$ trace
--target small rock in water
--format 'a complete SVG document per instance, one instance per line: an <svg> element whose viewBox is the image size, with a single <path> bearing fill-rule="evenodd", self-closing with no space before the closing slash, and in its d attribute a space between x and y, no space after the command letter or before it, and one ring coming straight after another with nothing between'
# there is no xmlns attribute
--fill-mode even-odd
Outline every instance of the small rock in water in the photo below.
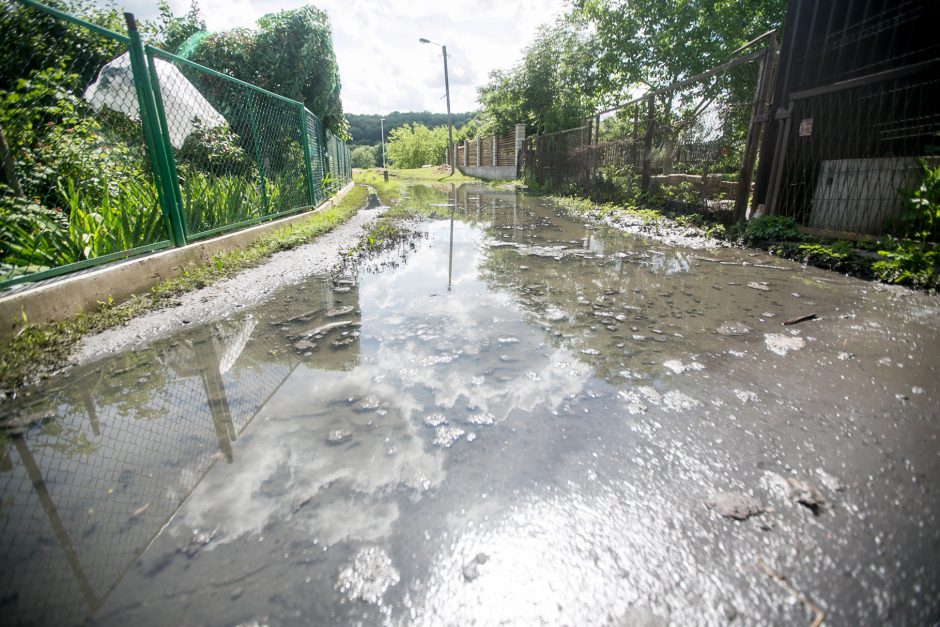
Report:
<svg viewBox="0 0 940 627"><path fill-rule="evenodd" d="M663 397L663 405L668 409L679 411L688 410L700 406L701 402L693 398L678 390L669 390Z"/></svg>
<svg viewBox="0 0 940 627"><path fill-rule="evenodd" d="M753 497L739 492L724 492L718 494L713 500L708 503L709 507L717 511L721 516L738 520L745 520L764 511L764 508L760 501Z"/></svg>
<svg viewBox="0 0 940 627"><path fill-rule="evenodd" d="M757 394L751 391L745 390L739 390L735 389L734 392L736 397L743 403L747 403L754 402L758 400Z"/></svg>
<svg viewBox="0 0 940 627"><path fill-rule="evenodd" d="M378 398L370 395L357 403L357 404L352 410L360 413L377 410L381 404Z"/></svg>
<svg viewBox="0 0 940 627"><path fill-rule="evenodd" d="M336 589L347 596L350 601L360 600L367 603L378 604L388 588L398 583L400 579L400 573L393 567L391 559L385 550L379 547L370 547L361 550L354 559L352 564L348 565L340 571L336 585Z"/></svg>
<svg viewBox="0 0 940 627"><path fill-rule="evenodd" d="M805 341L802 337L779 334L775 334L765 333L765 344L769 350L779 355L783 356L787 355L789 351L802 349L805 345Z"/></svg>
<svg viewBox="0 0 940 627"><path fill-rule="evenodd" d="M718 334L726 336L739 336L748 334L751 330L748 326L740 322L734 321L725 321L715 330Z"/></svg>
<svg viewBox="0 0 940 627"><path fill-rule="evenodd" d="M816 470L816 474L820 481L820 482L826 489L834 492L839 491L844 491L845 487L839 479L820 468Z"/></svg>
<svg viewBox="0 0 940 627"><path fill-rule="evenodd" d="M443 448L450 448L460 437L464 435L465 431L456 426L445 425L437 428L435 438L433 442L434 444Z"/></svg>
<svg viewBox="0 0 940 627"><path fill-rule="evenodd" d="M425 424L431 427L436 427L448 423L447 418L443 414L439 413L434 413L424 418Z"/></svg>
<svg viewBox="0 0 940 627"><path fill-rule="evenodd" d="M336 317L341 315L345 315L353 311L354 307L352 306L343 306L327 310L325 316L328 318Z"/></svg>
<svg viewBox="0 0 940 627"><path fill-rule="evenodd" d="M822 506L825 504L825 499L816 486L807 481L791 477L787 478L790 488L790 498L810 509L814 515L818 515Z"/></svg>
<svg viewBox="0 0 940 627"><path fill-rule="evenodd" d="M697 362L684 363L683 361L673 359L665 361L663 364L666 368L677 374L680 374L690 370L697 371L704 369L703 365Z"/></svg>
<svg viewBox="0 0 940 627"><path fill-rule="evenodd" d="M766 282L750 282L746 285L751 288L763 291L769 291L770 289Z"/></svg>
<svg viewBox="0 0 940 627"><path fill-rule="evenodd" d="M192 558L205 546L209 544L215 535L215 532L210 533L202 532L194 528L189 544L177 548L177 552L184 553L187 557Z"/></svg>
<svg viewBox="0 0 940 627"><path fill-rule="evenodd" d="M333 430L328 433L327 442L330 445L338 445L350 441L352 438L352 433L344 430Z"/></svg>
<svg viewBox="0 0 940 627"><path fill-rule="evenodd" d="M475 558L462 567L462 572L465 579L469 582L471 582L479 576L479 566L485 564L488 560L488 556L484 553L479 553Z"/></svg>

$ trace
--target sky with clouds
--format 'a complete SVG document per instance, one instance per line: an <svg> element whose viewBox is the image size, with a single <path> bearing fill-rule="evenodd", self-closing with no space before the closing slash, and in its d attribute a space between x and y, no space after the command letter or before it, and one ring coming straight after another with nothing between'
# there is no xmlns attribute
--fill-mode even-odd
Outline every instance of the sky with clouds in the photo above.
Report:
<svg viewBox="0 0 940 627"><path fill-rule="evenodd" d="M566 9L566 0L456 0L388 0L382 1L330 0L198 0L210 31L224 30L238 26L252 26L256 19L267 13L312 4L327 12L331 19L335 49L340 69L344 107L347 113L388 113L392 111L418 111L445 112L443 62L440 48L419 43L421 36L447 46L452 110L457 113L477 109L476 88L485 83L491 69L511 67L520 57L522 49L532 41L538 25L552 21ZM118 0L118 4L142 19L156 17L157 0ZM189 0L168 0L175 13L180 14L188 10Z"/></svg>

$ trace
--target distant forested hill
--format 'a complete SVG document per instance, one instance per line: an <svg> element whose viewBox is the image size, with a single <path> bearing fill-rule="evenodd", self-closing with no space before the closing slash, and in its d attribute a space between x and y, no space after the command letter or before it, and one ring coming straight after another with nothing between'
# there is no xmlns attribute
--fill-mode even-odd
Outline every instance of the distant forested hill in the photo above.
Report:
<svg viewBox="0 0 940 627"><path fill-rule="evenodd" d="M347 114L345 116L349 124L349 131L351 135L351 145L374 145L380 143L380 115L374 114ZM431 128L438 126L447 126L447 116L443 113L417 112L395 112L384 116L385 120L384 127L387 139L390 130L406 124L419 123ZM452 113L452 121L455 131L473 117L476 113Z"/></svg>

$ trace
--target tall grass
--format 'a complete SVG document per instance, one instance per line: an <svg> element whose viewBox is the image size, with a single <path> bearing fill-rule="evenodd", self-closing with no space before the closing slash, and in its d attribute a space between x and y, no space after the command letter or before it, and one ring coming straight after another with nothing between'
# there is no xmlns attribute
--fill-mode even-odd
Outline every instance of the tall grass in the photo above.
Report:
<svg viewBox="0 0 940 627"><path fill-rule="evenodd" d="M110 184L106 179L102 184L102 194L90 193L77 186L72 179L68 179L60 192L67 205L69 220L69 239L80 248L80 259L89 259L158 242L167 238L156 189L152 182L144 179L133 180L118 184Z"/></svg>
<svg viewBox="0 0 940 627"><path fill-rule="evenodd" d="M185 175L180 184L184 213L190 234L196 234L303 207L308 205L306 183L302 173L298 175L285 173L272 178L233 176L218 176L195 171Z"/></svg>

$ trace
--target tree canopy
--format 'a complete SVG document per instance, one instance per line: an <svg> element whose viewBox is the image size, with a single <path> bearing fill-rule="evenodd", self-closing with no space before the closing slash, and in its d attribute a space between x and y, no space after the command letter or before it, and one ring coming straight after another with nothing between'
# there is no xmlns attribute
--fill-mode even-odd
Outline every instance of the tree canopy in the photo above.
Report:
<svg viewBox="0 0 940 627"><path fill-rule="evenodd" d="M541 27L534 42L525 50L521 61L510 69L492 71L488 83L479 89L480 119L485 132L505 132L515 123L526 122L529 132L550 132L578 126L598 109L622 102L635 93L662 87L701 72L729 59L736 48L768 30L782 27L787 0L574 0L572 9L554 24ZM729 88L735 91L753 89L753 78L742 74L741 79Z"/></svg>
<svg viewBox="0 0 940 627"><path fill-rule="evenodd" d="M381 131L380 118L385 117L384 128L387 137L391 130L405 125L418 123L430 128L438 126L447 126L447 117L445 113L415 112L400 112L396 111L384 116L377 114L346 114L349 125L350 139L352 145L373 145L381 143ZM457 129L467 124L475 114L470 112L467 113L455 113L451 116L455 134L455 142Z"/></svg>
<svg viewBox="0 0 940 627"><path fill-rule="evenodd" d="M610 103L625 97L633 86L655 88L662 87L704 71L727 60L738 47L768 30L782 27L787 0L577 0L570 18L593 31L594 59L601 88Z"/></svg>
<svg viewBox="0 0 940 627"><path fill-rule="evenodd" d="M301 100L332 131L343 137L348 135L347 123L343 115L338 67L333 47L328 14L312 6L306 7L269 14L259 19L255 29L238 28L209 35L197 45L190 58L194 61L286 97Z"/></svg>
<svg viewBox="0 0 940 627"><path fill-rule="evenodd" d="M371 168L376 166L375 154L373 148L368 146L357 146L352 149L350 156L352 167L357 168Z"/></svg>
<svg viewBox="0 0 940 627"><path fill-rule="evenodd" d="M431 129L421 124L412 124L393 129L386 142L386 156L388 162L398 168L415 168L430 164L441 164L445 160L448 137L446 126L439 126Z"/></svg>
<svg viewBox="0 0 940 627"><path fill-rule="evenodd" d="M509 130L517 123L524 122L531 132L544 132L577 126L580 120L592 114L596 105L598 94L597 69L593 63L592 40L587 31L571 19L563 18L553 25L541 27L534 42L525 50L522 61L512 69L491 71L489 82L479 89L479 98L482 108L480 119L483 132L500 134Z"/></svg>

